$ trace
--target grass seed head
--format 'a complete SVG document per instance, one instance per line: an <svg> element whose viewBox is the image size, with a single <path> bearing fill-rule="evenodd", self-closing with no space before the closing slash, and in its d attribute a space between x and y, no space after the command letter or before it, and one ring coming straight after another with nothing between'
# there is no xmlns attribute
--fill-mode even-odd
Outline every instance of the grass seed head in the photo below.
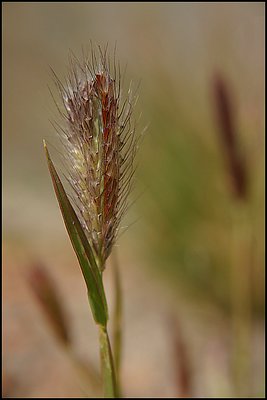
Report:
<svg viewBox="0 0 267 400"><path fill-rule="evenodd" d="M213 86L215 105L215 109L221 141L231 177L232 181L233 190L236 196L241 199L246 199L248 188L248 178L244 155L240 153L239 138L235 123L234 106L233 108L232 100L227 83L219 74L214 78Z"/></svg>
<svg viewBox="0 0 267 400"><path fill-rule="evenodd" d="M97 53L92 49L89 56L84 55L81 61L71 54L69 62L69 74L64 84L55 76L56 85L60 92L61 104L58 109L62 118L62 122L57 129L64 148L64 158L67 163L67 179L73 190L73 200L77 208L81 224L94 251L99 268L103 269L117 235L121 219L127 207L127 199L132 187L132 180L135 168L134 161L137 148L137 139L135 125L133 121L132 114L135 98L130 89L124 99L121 89L121 79L119 67L115 60L115 56L112 57L112 64L106 49L98 48Z"/></svg>
<svg viewBox="0 0 267 400"><path fill-rule="evenodd" d="M51 327L59 341L66 345L70 345L70 335L64 308L60 298L58 294L57 288L53 280L48 273L45 267L40 263L34 263L30 268L27 277L28 284L32 291L36 299L41 307L49 322Z"/></svg>

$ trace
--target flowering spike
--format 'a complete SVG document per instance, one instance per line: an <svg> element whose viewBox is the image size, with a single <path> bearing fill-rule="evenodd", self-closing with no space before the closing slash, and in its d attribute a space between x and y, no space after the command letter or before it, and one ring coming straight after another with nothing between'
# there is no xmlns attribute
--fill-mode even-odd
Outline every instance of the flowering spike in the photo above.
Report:
<svg viewBox="0 0 267 400"><path fill-rule="evenodd" d="M63 108L60 112L64 125L58 129L61 140L65 148L64 158L68 165L67 179L73 190L80 221L92 248L100 271L104 269L106 259L109 255L117 235L120 221L127 207L127 198L132 186L132 180L134 169L134 159L137 147L137 141L134 124L132 122L132 108L131 93L128 92L127 98L122 102L122 98L120 78L115 61L111 70L106 48L104 52L99 48L99 61L92 50L91 60L84 56L81 62L74 56L70 56L70 71L65 85L55 76L57 85L62 99Z"/></svg>

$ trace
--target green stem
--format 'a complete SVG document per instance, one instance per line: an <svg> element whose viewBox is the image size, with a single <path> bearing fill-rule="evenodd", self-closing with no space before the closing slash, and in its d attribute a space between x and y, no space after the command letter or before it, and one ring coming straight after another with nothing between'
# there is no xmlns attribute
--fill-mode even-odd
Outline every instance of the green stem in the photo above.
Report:
<svg viewBox="0 0 267 400"><path fill-rule="evenodd" d="M103 383L104 393L105 398L116 398L117 396L116 380L115 371L112 354L108 333L106 327L99 326L99 336L100 350L101 366Z"/></svg>
<svg viewBox="0 0 267 400"><path fill-rule="evenodd" d="M120 372L121 360L122 326L122 293L120 277L118 262L117 255L115 251L113 251L113 260L112 258L113 264L114 281L115 291L115 304L113 318L113 330L114 352L114 359L116 371L118 392L120 392Z"/></svg>

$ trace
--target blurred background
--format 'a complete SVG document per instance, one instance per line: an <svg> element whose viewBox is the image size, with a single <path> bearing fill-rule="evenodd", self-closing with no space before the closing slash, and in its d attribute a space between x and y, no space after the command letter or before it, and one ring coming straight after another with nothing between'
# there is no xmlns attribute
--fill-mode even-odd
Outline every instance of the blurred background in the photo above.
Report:
<svg viewBox="0 0 267 400"><path fill-rule="evenodd" d="M136 178L136 200L123 224L131 226L119 240L115 249L120 267L123 295L123 334L122 389L126 397L264 397L264 40L264 3L5 3L3 9L3 324L3 397L93 397L98 391L92 387L87 395L77 373L75 363L61 343L32 288L35 284L29 278L29 271L41 264L49 276L66 315L74 354L87 365L99 369L97 332L88 306L85 286L56 201L42 148L43 137L53 144L55 133L49 121L57 113L47 85L52 86L50 66L61 76L66 75L69 49L80 55L82 45L87 46L90 40L101 45L117 43L117 56L122 66L127 65L127 77L135 82L141 81L137 114L142 112L140 127L149 124L139 155L139 166ZM104 274L111 316L114 303L112 259Z"/></svg>

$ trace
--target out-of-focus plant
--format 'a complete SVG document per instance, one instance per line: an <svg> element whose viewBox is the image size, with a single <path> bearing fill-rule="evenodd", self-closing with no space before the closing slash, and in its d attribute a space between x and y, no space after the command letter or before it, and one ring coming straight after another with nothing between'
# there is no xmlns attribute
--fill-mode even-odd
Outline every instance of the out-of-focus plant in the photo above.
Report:
<svg viewBox="0 0 267 400"><path fill-rule="evenodd" d="M67 317L61 301L59 297L57 289L52 279L44 267L41 263L34 263L31 267L27 276L29 286L38 302L41 308L46 316L53 331L59 342L65 346L70 346L71 342L70 331Z"/></svg>
<svg viewBox="0 0 267 400"><path fill-rule="evenodd" d="M219 75L214 78L214 97L215 109L218 126L219 137L223 150L225 156L233 191L236 197L246 202L249 187L248 176L245 161L244 154L241 155L239 139L237 132L236 123L234 115L235 111L234 106L228 86L225 80Z"/></svg>
<svg viewBox="0 0 267 400"><path fill-rule="evenodd" d="M235 111L233 101L229 87L226 80L222 76L217 75L214 80L214 101L218 127L218 131L221 144L232 186L232 197L231 212L232 225L230 234L232 239L231 242L230 255L231 271L230 278L232 309L233 333L233 376L235 380L236 395L250 395L251 357L250 351L251 347L251 319L252 299L251 270L250 255L252 238L248 207L249 203L249 194L250 184L245 159L245 155L241 152L239 140L238 130L236 126Z"/></svg>
<svg viewBox="0 0 267 400"><path fill-rule="evenodd" d="M100 378L98 373L92 364L87 362L86 363L77 356L74 349L71 337L71 329L64 305L58 293L57 287L54 281L43 264L39 262L35 262L30 267L27 276L27 280L30 289L45 315L50 327L59 343L60 343L73 364L80 377L81 387L85 393L89 394L92 389L97 393L99 392L100 384Z"/></svg>
<svg viewBox="0 0 267 400"><path fill-rule="evenodd" d="M99 340L104 393L106 397L115 397L119 395L114 362L107 327L109 317L103 279L106 262L118 234L120 222L128 206L128 196L132 188L135 169L135 156L138 145L138 139L132 114L135 98L130 89L123 100L120 72L114 57L110 59L107 53L107 48L102 51L100 47L97 55L93 48L88 56L84 54L81 62L74 56L70 56L70 70L65 84L54 73L55 81L61 97L63 107L57 106L64 123L55 125L63 147L63 156L66 166L66 178L72 192L71 196L67 195L49 154L46 144L44 143L47 160L55 191L69 236L78 259L86 283L89 301L94 319L99 329Z"/></svg>
<svg viewBox="0 0 267 400"><path fill-rule="evenodd" d="M155 87L156 93L148 94L145 105L150 113L151 125L153 132L153 140L148 137L144 147L145 154L142 170L142 181L150 188L139 207L145 208L144 214L147 220L144 229L148 240L142 251L147 257L154 272L157 266L159 272L169 280L170 284L184 289L192 298L209 300L227 314L231 309L231 302L228 287L230 270L228 253L230 239L229 232L231 221L232 206L234 200L231 190L227 190L233 178L225 173L225 163L229 172L230 166L223 145L218 146L218 140L223 141L216 135L218 128L218 115L215 120L214 82L208 82L208 95L212 91L212 97L207 97L208 114L193 122L184 115L180 104L183 100L182 94L178 93L171 77L166 81L167 74L164 69L158 79L159 85ZM264 250L262 237L263 181L260 169L263 164L263 153L253 135L246 131L245 121L241 120L238 138L235 139L235 151L238 156L238 165L242 162L244 169L241 173L249 184L245 187L250 223L253 230L254 241L252 258L256 266L252 272L253 296L253 312L260 317L264 312L263 277L263 264ZM234 109L235 129L240 119L240 110L233 103ZM157 162L157 181L152 179L155 169L155 158ZM248 121L254 116L246 115ZM246 145L250 152L244 152ZM244 179L241 175L240 187ZM160 230L155 229L155 225L160 226ZM234 185L230 189L235 190Z"/></svg>
<svg viewBox="0 0 267 400"><path fill-rule="evenodd" d="M175 291L184 294L190 302L197 299L197 306L210 304L225 317L233 316L233 347L234 351L233 362L236 377L235 384L239 393L250 393L254 390L248 378L249 362L248 354L252 349L248 336L252 323L252 317L261 319L264 315L263 266L264 253L263 234L263 181L260 169L263 159L263 151L258 147L253 132L248 132L245 124L254 116L247 113L245 121L240 120L240 107L233 97L234 89L224 76L208 81L207 85L209 97L207 97L208 114L193 122L184 116L182 110L183 94L177 91L172 77L163 70L157 82L163 82L155 87L153 95L148 95L146 104L151 113L153 140L147 142L142 178L150 189L139 207L146 207L145 214L149 222L144 227L148 239L142 251L150 260L151 270L155 271L155 266ZM157 181L152 179L156 163Z"/></svg>
<svg viewBox="0 0 267 400"><path fill-rule="evenodd" d="M174 315L170 315L169 320L167 325L168 329L169 343L171 344L171 348L173 365L172 369L177 390L177 398L191 398L193 394L193 384L191 365L191 361L188 352L188 344L184 334L179 319Z"/></svg>

